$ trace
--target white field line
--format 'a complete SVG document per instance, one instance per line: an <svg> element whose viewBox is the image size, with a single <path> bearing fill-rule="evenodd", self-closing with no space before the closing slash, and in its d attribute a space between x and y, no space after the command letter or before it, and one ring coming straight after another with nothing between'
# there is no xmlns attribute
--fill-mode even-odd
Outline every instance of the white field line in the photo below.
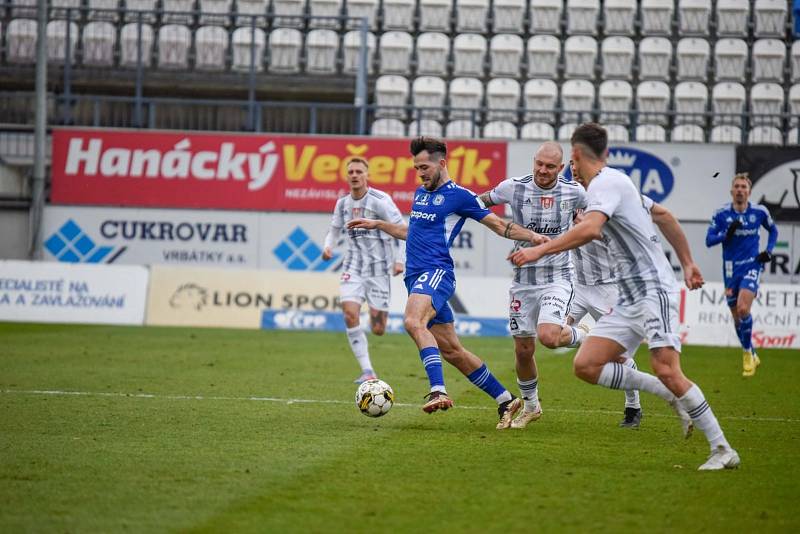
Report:
<svg viewBox="0 0 800 534"><path fill-rule="evenodd" d="M288 405L299 404L319 404L352 405L354 401L322 399L307 399L253 396L221 396L162 394L77 391L51 390L11 390L3 389L1 393L11 395L94 397L129 398L167 400L233 401L250 401L279 403ZM727 420L790 423L800 423L800 419L768 417L721 416L720 419ZM619 411L583 409L568 409L548 408L547 412L589 414L619 415ZM495 406L481 406L455 405L456 409L477 410L496 410ZM395 403L394 406L418 408L422 405L407 403ZM661 417L672 418L677 416L671 415L647 413L647 417Z"/></svg>

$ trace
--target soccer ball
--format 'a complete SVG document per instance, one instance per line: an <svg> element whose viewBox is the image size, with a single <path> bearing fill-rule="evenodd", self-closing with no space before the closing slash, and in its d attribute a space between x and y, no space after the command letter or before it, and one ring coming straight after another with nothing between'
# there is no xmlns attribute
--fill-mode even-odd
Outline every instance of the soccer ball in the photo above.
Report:
<svg viewBox="0 0 800 534"><path fill-rule="evenodd" d="M363 414L370 417L379 417L385 415L391 408L394 402L394 393L391 387L383 381L378 379L371 379L360 384L356 392L355 399L356 405Z"/></svg>

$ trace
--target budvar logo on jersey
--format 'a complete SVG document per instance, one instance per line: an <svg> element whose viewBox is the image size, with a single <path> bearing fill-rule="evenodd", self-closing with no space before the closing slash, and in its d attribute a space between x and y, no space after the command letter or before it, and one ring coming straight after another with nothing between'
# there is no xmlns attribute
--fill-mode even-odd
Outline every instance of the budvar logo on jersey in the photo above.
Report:
<svg viewBox="0 0 800 534"><path fill-rule="evenodd" d="M628 174L642 194L646 195L656 202L662 202L672 191L674 184L674 176L669 166L658 157L643 150L625 147L613 147L609 149L608 165Z"/></svg>
<svg viewBox="0 0 800 534"><path fill-rule="evenodd" d="M70 218L56 231L44 240L44 248L59 261L73 263L113 263L128 247L120 247L115 251L115 247L97 245L93 239Z"/></svg>

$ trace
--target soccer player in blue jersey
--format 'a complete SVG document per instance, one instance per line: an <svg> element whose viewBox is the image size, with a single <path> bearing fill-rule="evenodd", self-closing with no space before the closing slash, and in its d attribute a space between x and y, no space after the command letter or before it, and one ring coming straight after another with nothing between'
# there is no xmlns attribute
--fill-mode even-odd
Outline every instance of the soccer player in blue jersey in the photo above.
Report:
<svg viewBox="0 0 800 534"><path fill-rule="evenodd" d="M761 361L752 347L752 334L753 320L750 311L758 290L759 278L764 265L771 260L772 252L778 238L778 231L767 209L759 204L751 204L749 200L752 184L747 173L734 175L731 192L732 202L724 205L713 215L706 235L706 245L710 247L722 243L723 259L723 273L727 302L733 318L736 331L743 349L743 376L748 377L754 375ZM765 249L759 252L759 230L762 226L769 231L768 241Z"/></svg>
<svg viewBox="0 0 800 534"><path fill-rule="evenodd" d="M537 244L545 242L548 238L512 222L501 219L486 208L473 192L458 185L450 179L446 163L447 148L444 141L429 137L420 137L413 140L410 147L416 171L423 185L416 190L408 225L394 224L384 220L356 219L347 224L351 228L377 228L397 238L406 240L406 273L405 282L409 295L405 311L404 324L407 331L414 340L430 383L430 392L422 409L427 413L449 409L454 404L446 392L441 361L442 357L497 402L499 418L497 429L508 429L514 416L522 406L521 400L512 395L493 375L482 360L463 347L454 329L454 317L448 301L455 289L454 265L449 249L468 217L478 221L505 238Z"/></svg>

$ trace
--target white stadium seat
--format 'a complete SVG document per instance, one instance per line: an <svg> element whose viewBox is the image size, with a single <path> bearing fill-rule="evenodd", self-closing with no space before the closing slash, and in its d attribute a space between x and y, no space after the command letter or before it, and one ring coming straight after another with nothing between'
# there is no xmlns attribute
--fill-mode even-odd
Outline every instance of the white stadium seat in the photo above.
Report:
<svg viewBox="0 0 800 534"><path fill-rule="evenodd" d="M376 109L376 117L406 118L406 111L404 108L407 104L409 93L409 83L406 77L394 75L383 75L378 78L375 83L375 104L379 107L388 107L391 109Z"/></svg>
<svg viewBox="0 0 800 534"><path fill-rule="evenodd" d="M543 76L548 77L555 77L557 73L557 68L561 52L561 44L557 37L550 35L537 35L530 38L527 43L528 73L529 77Z"/></svg>
<svg viewBox="0 0 800 534"><path fill-rule="evenodd" d="M256 25L264 24L266 20L265 16L268 8L269 0L237 0L236 5L236 14L237 12L236 23L237 26L246 26L251 24L254 17Z"/></svg>
<svg viewBox="0 0 800 534"><path fill-rule="evenodd" d="M617 34L631 36L635 34L635 26L634 21L636 16L637 8L636 0L606 0L603 2L604 18L604 31L606 35L612 34Z"/></svg>
<svg viewBox="0 0 800 534"><path fill-rule="evenodd" d="M272 0L273 11L275 16L274 24L277 26L301 28L305 22L300 17L303 13L305 4L305 0Z"/></svg>
<svg viewBox="0 0 800 534"><path fill-rule="evenodd" d="M672 62L673 49L669 39L662 37L645 37L639 44L638 55L639 53L639 78L645 80L650 79L668 81L669 79L670 66Z"/></svg>
<svg viewBox="0 0 800 534"><path fill-rule="evenodd" d="M308 0L309 15L324 17L337 17L341 15L343 0ZM309 27L314 28L328 28L337 29L341 25L340 21L331 19L326 19L322 20L313 20L309 21Z"/></svg>
<svg viewBox="0 0 800 534"><path fill-rule="evenodd" d="M635 128L635 141L640 142L666 142L666 132L663 126L652 124L641 124Z"/></svg>
<svg viewBox="0 0 800 534"><path fill-rule="evenodd" d="M232 37L232 51L233 55L232 66L233 70L245 71L249 71L251 64L251 57L254 58L254 68L259 73L263 68L263 62L265 43L265 35L263 30L256 28L241 27L234 30ZM251 49L255 55L251 56Z"/></svg>
<svg viewBox="0 0 800 534"><path fill-rule="evenodd" d="M67 58L67 42L69 42L69 60L70 64L74 64L76 46L78 41L79 33L78 25L74 22L68 22L65 20L53 20L48 23L46 28L47 42L47 52L48 62L53 63L59 63L63 64ZM67 34L69 30L69 40L67 40Z"/></svg>
<svg viewBox="0 0 800 534"><path fill-rule="evenodd" d="M518 135L517 128L513 123L506 121L493 121L485 124L483 131L483 138L490 139L517 139Z"/></svg>
<svg viewBox="0 0 800 534"><path fill-rule="evenodd" d="M128 23L122 27L120 35L120 66L127 67L136 67L138 63L137 59L138 41L138 36L137 23ZM150 65L152 52L153 40L153 31L151 26L147 24L141 24L141 64L146 67ZM256 67L258 68L260 62L256 61Z"/></svg>
<svg viewBox="0 0 800 534"><path fill-rule="evenodd" d="M481 34L458 34L453 41L453 53L454 59L453 76L482 76L484 69L484 60L486 53L487 45L486 40Z"/></svg>
<svg viewBox="0 0 800 534"><path fill-rule="evenodd" d="M389 118L383 118L381 119L376 119L372 124L370 130L371 135L375 136L390 137L405 137L405 125L400 120Z"/></svg>
<svg viewBox="0 0 800 534"><path fill-rule="evenodd" d="M224 28L217 26L201 26L195 33L195 68L203 70L223 70L225 67L225 58L228 47L228 35Z"/></svg>
<svg viewBox="0 0 800 534"><path fill-rule="evenodd" d="M489 8L489 0L456 0L456 6L455 10L456 16L456 32L466 32L471 31L482 32L486 31Z"/></svg>
<svg viewBox="0 0 800 534"><path fill-rule="evenodd" d="M180 24L163 25L158 32L158 67L166 69L188 69L188 57L191 44L191 34L188 27Z"/></svg>
<svg viewBox="0 0 800 534"><path fill-rule="evenodd" d="M783 134L779 128L771 126L765 126L756 126L750 129L748 133L748 144L760 144L783 145Z"/></svg>
<svg viewBox="0 0 800 534"><path fill-rule="evenodd" d="M784 42L777 39L759 39L752 46L753 82L766 81L770 81L783 82L783 69L785 61L786 49Z"/></svg>
<svg viewBox="0 0 800 534"><path fill-rule="evenodd" d="M627 124L631 121L629 114L632 108L633 96L633 91L630 83L626 81L616 80L607 80L600 84L598 95L599 105L601 112L599 121L604 124L612 123L623 124Z"/></svg>
<svg viewBox="0 0 800 534"><path fill-rule="evenodd" d="M594 35L597 33L597 29L600 11L600 0L566 0L567 20L567 34L572 35L579 33L585 33Z"/></svg>
<svg viewBox="0 0 800 534"><path fill-rule="evenodd" d="M612 124L605 127L608 135L608 141L614 143L626 143L630 141L630 136L628 128L624 126L617 124Z"/></svg>
<svg viewBox="0 0 800 534"><path fill-rule="evenodd" d="M781 114L783 113L784 105L784 92L782 87L775 83L758 83L753 86L750 91L750 100L751 124L762 125L780 126L782 122Z"/></svg>
<svg viewBox="0 0 800 534"><path fill-rule="evenodd" d="M539 122L531 122L523 125L520 131L520 139L538 141L544 141L553 140L555 137L555 130L551 124Z"/></svg>
<svg viewBox="0 0 800 534"><path fill-rule="evenodd" d="M561 141L569 141L574 131L577 127L579 123L563 123L559 128L558 132L557 139Z"/></svg>
<svg viewBox="0 0 800 534"><path fill-rule="evenodd" d="M413 21L416 4L415 0L382 0L383 18L383 30L403 30L408 31L413 29Z"/></svg>
<svg viewBox="0 0 800 534"><path fill-rule="evenodd" d="M449 96L450 118L474 118L474 111L481 108L484 93L483 84L477 78L455 78L450 82L448 94Z"/></svg>
<svg viewBox="0 0 800 534"><path fill-rule="evenodd" d="M500 32L515 32L522 33L525 18L526 0L495 0L492 2L493 24L493 31L497 33Z"/></svg>
<svg viewBox="0 0 800 534"><path fill-rule="evenodd" d="M232 0L198 0L198 4L199 10L203 13L199 18L200 25L209 25L224 26L228 24L228 14L232 9ZM247 17L237 17L237 19L242 18L241 23L237 22L237 25L251 25L251 19ZM276 4L281 1L291 1L289 0L276 0ZM290 0L296 3L299 0ZM296 19L298 23L300 19Z"/></svg>
<svg viewBox="0 0 800 534"><path fill-rule="evenodd" d="M447 61L450 51L450 41L445 34L432 32L419 34L416 41L417 74L424 74L445 75L447 70Z"/></svg>
<svg viewBox="0 0 800 534"><path fill-rule="evenodd" d="M639 113L637 122L651 124L666 125L668 121L667 113L669 108L670 98L670 91L668 86L665 82L655 81L648 81L638 84L636 93L636 107Z"/></svg>
<svg viewBox="0 0 800 534"><path fill-rule="evenodd" d="M568 78L594 78L594 68L598 53L597 46L597 42L593 37L581 35L577 35L567 38L564 44L565 68L565 76Z"/></svg>
<svg viewBox="0 0 800 534"><path fill-rule="evenodd" d="M11 10L11 15L14 19L21 18L27 18L36 19L37 15L37 0L17 0L13 2L14 6Z"/></svg>
<svg viewBox="0 0 800 534"><path fill-rule="evenodd" d="M344 64L344 73L353 73L357 72L360 59L361 41L361 31L353 30L345 34L343 40ZM373 58L376 45L375 35L371 32L367 32L367 37L367 57L368 72L373 73Z"/></svg>
<svg viewBox="0 0 800 534"><path fill-rule="evenodd" d="M717 41L714 48L715 78L718 81L727 80L740 81L744 81L748 56L748 48L746 42L741 39L724 38Z"/></svg>
<svg viewBox="0 0 800 534"><path fill-rule="evenodd" d="M118 21L119 17L118 13L105 10L114 10L118 8L119 4L119 0L87 0L87 5L90 9L88 12L87 17L89 21L110 21L114 22Z"/></svg>
<svg viewBox="0 0 800 534"><path fill-rule="evenodd" d="M295 73L300 71L300 57L302 46L302 35L299 30L291 28L276 28L271 33L269 37L269 46L270 52L269 71L280 73Z"/></svg>
<svg viewBox="0 0 800 534"><path fill-rule="evenodd" d="M379 0L346 0L346 14L348 17L367 18L368 29L375 30L377 27L377 16L379 4ZM348 24L348 29L360 29L360 21L350 21Z"/></svg>
<svg viewBox="0 0 800 534"><path fill-rule="evenodd" d="M675 120L675 124L704 124L708 101L708 89L705 84L697 82L682 82L677 84L674 90L674 108L676 113Z"/></svg>
<svg viewBox="0 0 800 534"><path fill-rule="evenodd" d="M432 108L420 112L415 118L426 118L440 120L442 117L442 109L445 105L446 85L445 81L441 78L430 76L423 76L415 79L412 85L412 99L413 105L417 108Z"/></svg>
<svg viewBox="0 0 800 534"><path fill-rule="evenodd" d="M674 127L671 132L670 142L695 143L703 143L705 139L702 126L690 124L683 124Z"/></svg>
<svg viewBox="0 0 800 534"><path fill-rule="evenodd" d="M524 47L522 38L516 35L508 34L498 34L491 39L490 46L490 75L494 77L505 76L509 76L516 77L520 75L520 70Z"/></svg>
<svg viewBox="0 0 800 534"><path fill-rule="evenodd" d="M193 18L191 13L194 9L194 0L162 0L162 8L165 13L162 16L162 22L186 25L191 23Z"/></svg>
<svg viewBox="0 0 800 534"><path fill-rule="evenodd" d="M688 34L709 36L709 23L711 12L712 4L711 0L679 0L678 4L679 26L680 35L686 35Z"/></svg>
<svg viewBox="0 0 800 534"><path fill-rule="evenodd" d="M66 19L68 8L69 10L69 20L76 22L78 22L81 17L81 13L76 8L81 7L81 0L51 0L50 4L52 9L48 20L56 19Z"/></svg>
<svg viewBox="0 0 800 534"><path fill-rule="evenodd" d="M486 87L486 106L489 111L487 113L487 120L502 120L517 121L517 111L519 107L521 92L520 84L516 80L509 78L493 78L488 83Z"/></svg>
<svg viewBox="0 0 800 534"><path fill-rule="evenodd" d="M750 13L750 2L739 0L717 0L716 7L717 34L721 36L747 36Z"/></svg>
<svg viewBox="0 0 800 534"><path fill-rule="evenodd" d="M413 47L413 41L410 33L399 31L390 31L385 33L381 36L379 41L380 61L380 73L385 74L390 73L406 75L410 73L410 69L411 55Z"/></svg>
<svg viewBox="0 0 800 534"><path fill-rule="evenodd" d="M425 136L442 137L443 129L441 124L434 120L424 119L419 121L415 120L410 123L408 129L408 136Z"/></svg>
<svg viewBox="0 0 800 534"><path fill-rule="evenodd" d="M800 81L800 40L796 40L792 45L791 50L791 79L792 83Z"/></svg>
<svg viewBox="0 0 800 534"><path fill-rule="evenodd" d="M306 71L310 73L324 74L336 72L336 58L339 46L339 37L335 31L327 29L315 29L308 32L306 39Z"/></svg>
<svg viewBox="0 0 800 534"><path fill-rule="evenodd" d="M603 69L603 78L608 79L613 78L630 79L632 74L632 67L634 62L635 48L633 40L628 37L618 36L613 36L604 39L601 46L601 50Z"/></svg>
<svg viewBox="0 0 800 534"><path fill-rule="evenodd" d="M746 100L746 93L743 85L736 82L720 82L714 86L712 92L713 124L718 125L727 124L740 126L742 122L741 114L744 112Z"/></svg>
<svg viewBox="0 0 800 534"><path fill-rule="evenodd" d="M591 119L591 112L594 106L595 100L595 93L593 84L585 80L566 80L561 87L561 106L563 111L561 120L567 122L585 122Z"/></svg>
<svg viewBox="0 0 800 534"><path fill-rule="evenodd" d="M103 21L90 22L83 28L82 39L83 51L82 60L83 64L89 66L112 66L114 61L114 48L116 44L117 36L117 32L112 23Z"/></svg>
<svg viewBox="0 0 800 534"><path fill-rule="evenodd" d="M710 131L709 142L714 143L734 143L738 144L742 142L742 132L740 127L731 125L723 125L719 126L716 126Z"/></svg>
<svg viewBox="0 0 800 534"><path fill-rule="evenodd" d="M450 21L452 10L452 0L419 0L419 31L450 31Z"/></svg>
<svg viewBox="0 0 800 534"><path fill-rule="evenodd" d="M674 5L673 0L641 0L640 6L641 14L641 31L643 35L647 35L662 34L666 35L671 33L671 25L673 17Z"/></svg>
<svg viewBox="0 0 800 534"><path fill-rule="evenodd" d="M142 22L151 23L156 21L156 0L125 0L125 7L128 11L125 13L124 20L127 22L134 22L140 20L138 11L146 11L150 13L142 14L141 18Z"/></svg>
<svg viewBox="0 0 800 534"><path fill-rule="evenodd" d="M530 34L561 34L561 29L560 25L563 6L563 0L530 0Z"/></svg>
<svg viewBox="0 0 800 534"><path fill-rule="evenodd" d="M800 144L800 129L796 126L790 129L787 134L786 145L795 145Z"/></svg>
<svg viewBox="0 0 800 534"><path fill-rule="evenodd" d="M558 104L558 88L556 82L550 79L534 79L526 82L524 87L523 96L523 106L526 110L525 117L525 121L543 121L551 123L555 121L555 110Z"/></svg>
<svg viewBox="0 0 800 534"><path fill-rule="evenodd" d="M478 138L480 135L480 129L476 123L470 120L456 120L448 123L445 129L445 136L448 138Z"/></svg>
<svg viewBox="0 0 800 534"><path fill-rule="evenodd" d="M688 80L705 80L707 76L707 71L710 54L710 46L708 40L701 38L682 38L677 45L677 79L681 81Z"/></svg>
<svg viewBox="0 0 800 534"><path fill-rule="evenodd" d="M772 36L778 36L782 37L784 35L788 9L787 0L756 0L754 6L754 19L755 23L754 34L757 37Z"/></svg>

